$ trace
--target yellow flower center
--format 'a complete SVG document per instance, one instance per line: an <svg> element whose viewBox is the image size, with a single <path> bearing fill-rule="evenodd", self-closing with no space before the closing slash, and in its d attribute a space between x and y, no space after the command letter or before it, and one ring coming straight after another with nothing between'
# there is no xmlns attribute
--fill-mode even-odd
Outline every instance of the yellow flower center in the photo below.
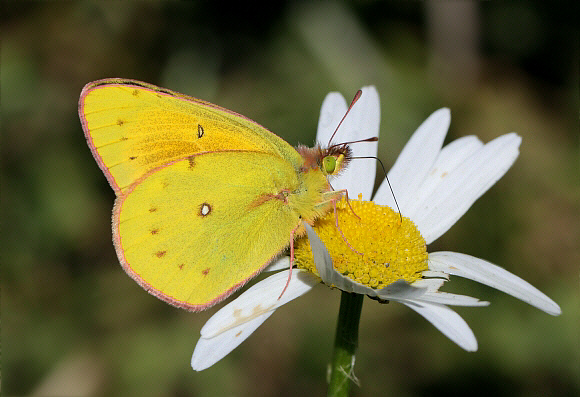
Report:
<svg viewBox="0 0 580 397"><path fill-rule="evenodd" d="M401 217L389 207L376 205L372 202L362 201L360 195L358 200L342 200L337 203L337 212L332 211L315 222L313 228L328 250L333 262L334 269L343 275L359 283L375 289L380 289L398 280L402 279L410 283L420 278L423 271L428 270L426 243L415 225L409 218ZM304 236L295 241L295 263L298 267L317 274L308 238ZM338 218L339 228L335 227Z"/></svg>

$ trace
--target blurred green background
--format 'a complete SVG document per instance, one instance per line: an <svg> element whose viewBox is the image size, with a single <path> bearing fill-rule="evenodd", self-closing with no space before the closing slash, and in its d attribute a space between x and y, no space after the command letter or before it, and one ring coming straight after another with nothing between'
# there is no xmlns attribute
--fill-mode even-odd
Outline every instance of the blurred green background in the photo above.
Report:
<svg viewBox="0 0 580 397"><path fill-rule="evenodd" d="M111 243L110 218L114 195L87 148L77 113L77 101L84 83L107 77L122 77L142 80L210 101L252 118L292 143L313 144L320 104L328 91L341 91L349 100L361 85L375 84L382 98L380 158L391 165L412 132L434 110L449 105L453 118L448 140L474 133L485 141L514 130L523 136L521 155L511 170L444 236L429 249L464 252L495 262L535 285L561 305L564 314L555 318L504 294L472 282L454 279L444 289L492 301L490 308L458 308L480 341L478 353L465 353L418 315L399 304L382 305L368 299L364 304L355 373L362 384L351 393L356 396L532 396L576 396L580 392L579 337L579 214L578 57L577 2L512 1L506 2L384 2L367 0L354 2L183 3L173 2L2 2L1 100L2 110L2 268L1 279L2 393L7 396L187 396L324 395L340 294L321 286L280 310L232 354L208 370L193 373L189 361L202 325L218 308L195 314L176 309L148 295L120 269Z"/></svg>

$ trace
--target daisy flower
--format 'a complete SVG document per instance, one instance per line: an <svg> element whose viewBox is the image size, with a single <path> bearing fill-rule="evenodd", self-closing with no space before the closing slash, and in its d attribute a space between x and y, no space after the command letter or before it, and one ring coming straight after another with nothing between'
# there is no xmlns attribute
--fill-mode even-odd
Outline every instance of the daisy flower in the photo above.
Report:
<svg viewBox="0 0 580 397"><path fill-rule="evenodd" d="M490 304L472 297L438 291L451 275L464 277L495 288L530 304L551 315L558 315L562 312L557 304L530 284L502 268L482 259L456 252L428 252L426 247L449 229L485 191L504 175L518 156L521 139L516 133L505 134L484 145L476 136L462 137L442 147L450 122L450 110L443 108L433 113L417 130L406 145L388 174L394 196L385 180L370 202L375 179L376 161L371 159L353 160L346 171L331 181L334 190L347 189L350 199L337 203L336 214L332 211L312 226L306 225L308 236L295 241L295 267L288 283L289 259L284 257L266 269L278 272L257 283L212 316L203 327L191 361L194 370L204 370L227 355L256 330L276 309L302 295L320 283L356 294L367 295L376 300L400 302L420 314L451 340L467 351L477 351L477 341L469 326L450 306L486 306ZM361 97L351 110L333 141L342 142L378 136L380 117L379 97L374 87L365 87ZM326 144L347 109L346 101L339 93L330 93L323 102L316 141ZM354 157L368 157L377 155L377 142L364 142L351 145ZM401 213L396 212L395 198ZM279 295L288 282L287 291Z"/></svg>

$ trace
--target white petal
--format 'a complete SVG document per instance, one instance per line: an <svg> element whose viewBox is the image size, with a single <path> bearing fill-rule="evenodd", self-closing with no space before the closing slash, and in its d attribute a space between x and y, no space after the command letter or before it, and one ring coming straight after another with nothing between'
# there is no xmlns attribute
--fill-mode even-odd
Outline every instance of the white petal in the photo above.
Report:
<svg viewBox="0 0 580 397"><path fill-rule="evenodd" d="M330 92L325 98L322 104L318 123L317 136L317 141L326 147L331 137L347 110L347 104L343 96L337 92Z"/></svg>
<svg viewBox="0 0 580 397"><path fill-rule="evenodd" d="M424 180L410 200L410 202L405 204L406 211L403 215L413 220L417 218L417 212L423 210L426 205L425 202L439 184L458 166L477 150L481 148L484 144L475 136L465 136L454 141L444 147L439 154L435 162Z"/></svg>
<svg viewBox="0 0 580 397"><path fill-rule="evenodd" d="M519 146L522 140L516 133L510 133L499 137L483 146L445 177L427 198L423 200L422 207L417 210L413 219L428 245L435 240L449 229L470 207L476 200L507 172L519 154Z"/></svg>
<svg viewBox="0 0 580 397"><path fill-rule="evenodd" d="M427 292L434 292L441 288L446 281L448 281L448 274L447 278L426 278L420 279L412 283L413 287L425 288ZM439 272L432 272L438 275L445 273ZM422 272L422 274L425 278L427 272Z"/></svg>
<svg viewBox="0 0 580 397"><path fill-rule="evenodd" d="M332 269L329 278L325 284L336 287L342 291L364 295L373 296L378 296L377 291L369 287L362 285Z"/></svg>
<svg viewBox="0 0 580 397"><path fill-rule="evenodd" d="M415 299L419 298L427 292L427 287L416 287L415 285L411 285L404 280L400 279L389 285L388 286L376 291L376 295L382 299L389 300L387 299L400 300Z"/></svg>
<svg viewBox="0 0 580 397"><path fill-rule="evenodd" d="M366 157L371 156L376 157L378 149L378 142L362 142L349 145L352 151L353 159L345 170L339 175L330 179L333 190L348 190L349 198L357 198L360 192L363 196L363 200L370 200L374 188L376 168L376 159L359 159L355 157ZM380 114L380 102L377 90L371 86L362 88L362 95L355 104L342 124L332 142L333 144L338 143L355 141L379 136ZM325 147L329 141L318 141Z"/></svg>
<svg viewBox="0 0 580 397"><path fill-rule="evenodd" d="M437 291L447 280L443 278L436 278L434 279L421 279L412 283L413 287L423 288L427 289L425 293L416 298L416 300L434 303L438 303L447 305L464 306L488 306L490 302L480 301L476 298ZM443 274L440 272L433 272L437 274ZM426 272L423 272L424 277Z"/></svg>
<svg viewBox="0 0 580 397"><path fill-rule="evenodd" d="M270 272L282 270L287 269L290 267L290 258L287 256L283 256L269 265L262 271L265 272Z"/></svg>
<svg viewBox="0 0 580 397"><path fill-rule="evenodd" d="M249 321L265 313L272 311L307 292L315 285L321 281L311 273L298 269L293 269L292 274L292 278L288 281L288 270L277 273L257 283L243 293L237 298L221 309L208 320L201 330L202 337L207 338L212 338L232 328ZM288 282L287 289L280 298L280 295Z"/></svg>
<svg viewBox="0 0 580 397"><path fill-rule="evenodd" d="M504 269L500 267L481 259L464 254L452 252L437 252L433 253L429 253L428 261L430 269L447 273L471 279L504 292L532 305L549 314L553 315L557 315L561 314L561 309L555 302L527 282Z"/></svg>
<svg viewBox="0 0 580 397"><path fill-rule="evenodd" d="M486 301L481 301L476 298L463 295L441 292L428 292L421 296L419 300L423 302L437 303L446 305L457 306L468 306L473 307L484 306L488 306L490 303Z"/></svg>
<svg viewBox="0 0 580 397"><path fill-rule="evenodd" d="M332 260L328 251L316 233L310 225L304 222L304 226L307 232L311 249L313 256L313 260L320 276L323 282L328 284L327 282L331 276L331 272L334 271L333 266Z"/></svg>
<svg viewBox="0 0 580 397"><path fill-rule="evenodd" d="M428 271L423 271L422 274L424 277L437 278L442 278L448 280L449 280L449 275L445 273L436 271L426 270Z"/></svg>
<svg viewBox="0 0 580 397"><path fill-rule="evenodd" d="M414 194L425 178L435 161L440 151L450 123L450 111L446 107L438 110L428 117L415 132L406 145L388 174L395 196L400 206L402 214L406 214L406 208ZM391 192L385 180L376 193L374 200L378 205L386 205L392 208L396 208Z"/></svg>
<svg viewBox="0 0 580 397"><path fill-rule="evenodd" d="M200 338L194 350L191 361L191 365L194 370L199 371L203 370L211 366L220 360L232 351L256 330L274 311L270 311L257 316L242 324L227 330L212 338Z"/></svg>
<svg viewBox="0 0 580 397"><path fill-rule="evenodd" d="M465 321L455 312L446 306L439 304L406 300L399 301L414 310L430 322L447 337L464 349L468 351L477 351L477 341L473 333Z"/></svg>
<svg viewBox="0 0 580 397"><path fill-rule="evenodd" d="M309 291L312 287L320 282L318 278L311 274L299 269L293 269L292 277L283 295L278 299L287 282L289 270L275 274L256 284L211 317L201 330L201 337L196 346L191 361L192 369L199 371L208 368L227 355L255 331L277 308Z"/></svg>

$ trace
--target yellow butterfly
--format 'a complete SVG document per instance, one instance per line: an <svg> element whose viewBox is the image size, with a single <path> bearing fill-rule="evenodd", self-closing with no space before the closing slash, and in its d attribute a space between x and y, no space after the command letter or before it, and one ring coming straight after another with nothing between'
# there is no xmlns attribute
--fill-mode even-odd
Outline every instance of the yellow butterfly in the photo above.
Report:
<svg viewBox="0 0 580 397"><path fill-rule="evenodd" d="M326 176L336 174L346 166L351 156L347 145L333 145L326 149L301 147L295 148L254 121L219 106L145 83L127 79L107 79L86 84L79 99L79 114L86 137L94 157L117 195L112 219L113 239L118 257L125 271L150 293L173 305L194 311L203 310L224 299L256 275L293 242L294 237L304 234L303 222L312 223L316 218L328 212L344 192L332 191Z"/></svg>

